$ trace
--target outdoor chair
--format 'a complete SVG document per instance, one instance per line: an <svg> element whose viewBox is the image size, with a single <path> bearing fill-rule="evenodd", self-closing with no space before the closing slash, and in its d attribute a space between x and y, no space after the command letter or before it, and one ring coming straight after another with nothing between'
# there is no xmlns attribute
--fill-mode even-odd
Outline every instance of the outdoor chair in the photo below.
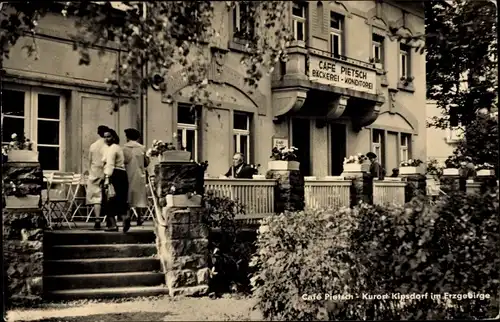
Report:
<svg viewBox="0 0 500 322"><path fill-rule="evenodd" d="M82 210L87 210L86 204L85 187L86 177L85 175L74 173L72 182L71 186L70 205L67 216L71 215L70 221L74 222L74 218L86 218L88 214L84 215L80 215Z"/></svg>
<svg viewBox="0 0 500 322"><path fill-rule="evenodd" d="M69 210L71 207L71 202L73 194L73 189L72 189L74 173L70 172L53 172L47 176L47 187L45 201L43 207L47 212L47 218L51 227L54 220L61 223L65 222L71 230L71 224L68 218Z"/></svg>

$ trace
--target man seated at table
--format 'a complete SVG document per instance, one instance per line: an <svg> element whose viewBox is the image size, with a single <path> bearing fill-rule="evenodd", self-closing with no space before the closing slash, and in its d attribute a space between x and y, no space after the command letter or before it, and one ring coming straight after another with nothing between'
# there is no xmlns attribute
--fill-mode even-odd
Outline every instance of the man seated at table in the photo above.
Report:
<svg viewBox="0 0 500 322"><path fill-rule="evenodd" d="M229 169L225 176L229 178L248 179L252 179L253 175L254 173L255 175L255 169L254 169L249 165L244 162L244 155L241 153L235 153L233 157L233 164Z"/></svg>

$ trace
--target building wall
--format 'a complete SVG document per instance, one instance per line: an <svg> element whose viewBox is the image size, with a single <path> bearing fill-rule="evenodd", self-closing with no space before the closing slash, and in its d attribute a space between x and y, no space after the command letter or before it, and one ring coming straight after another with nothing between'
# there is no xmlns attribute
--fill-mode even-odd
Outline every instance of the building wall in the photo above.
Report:
<svg viewBox="0 0 500 322"><path fill-rule="evenodd" d="M134 101L122 107L118 113L110 114L111 100L105 88L104 79L109 76L119 59L117 50L108 47L104 56L98 57L95 49L92 53L92 62L90 66L78 66L78 53L72 50L68 35L75 30L71 21L55 15L48 15L40 24L37 40L40 56L39 60L27 57L22 49L24 42L29 42L28 38L21 41L12 50L11 58L4 65L10 77L9 82L58 90L66 98L64 162L60 170L75 171L86 171L88 162L88 147L96 138L96 125L103 124L116 128L123 140L123 129L144 124L145 145L150 146L153 140L175 141L177 130L177 106L188 100L190 88L179 80L179 69L173 70L167 83L175 101L169 101L158 92L150 89L145 100L144 121L138 102ZM209 50L228 51L220 61L213 61L224 66L224 75L212 75L210 91L217 106L202 111L198 129L198 161L208 160L210 165L208 171L210 176L217 176L227 171L235 148L233 141L233 113L239 111L251 114L250 141L250 163L261 164L261 173L266 171L274 136L290 138L289 118L284 122L273 122L273 111L271 77L265 74L254 93L241 82L246 73L241 63L242 47L232 41L232 17L224 2L215 2L215 26L220 36L212 41L206 53L210 58ZM398 41L385 36L385 75L378 74L378 92L385 97L386 103L381 106L379 118L371 125L358 132L354 131L350 120L342 118L337 121L347 125L347 140L346 155L371 151L372 128L412 134L412 157L426 159L425 56L416 54L411 54L411 74L415 77L412 90L398 88ZM374 1L346 1L324 2L322 19L318 19L317 1L309 1L308 46L328 50L329 15L331 10L345 15L345 56L367 62L372 52L371 35L374 28L387 29L389 25L402 24L413 34L424 31L423 13L391 2L384 2L382 10L378 10ZM317 127L317 118L310 118L311 143L310 148L312 175L323 176L331 174L330 127ZM388 159L388 154L397 153L398 146L387 146L383 160ZM392 100L388 90L398 90ZM377 10L383 13L382 19L376 19ZM408 12L403 20L403 8ZM324 31L322 37L319 29Z"/></svg>
<svg viewBox="0 0 500 322"><path fill-rule="evenodd" d="M69 36L76 32L72 21L55 14L49 14L39 22L39 28L35 36L39 54L39 58L28 56L23 46L33 43L31 37L22 38L11 50L10 59L3 61L8 76L4 81L4 89L14 88L22 90L27 93L50 92L60 96L66 102L63 111L64 118L61 122L61 164L58 170L83 172L88 170L88 149L91 143L97 139L97 126L101 124L114 128L120 136L121 140L125 140L123 129L130 127L137 127L139 116L138 104L133 100L121 108L119 112L111 114L112 108L111 98L106 90L104 82L105 78L110 76L112 69L116 68L118 59L118 51L108 47L103 56L98 56L96 49L91 49L91 62L89 66L79 65L79 54L73 50ZM41 133L35 133L37 121L28 115L24 131L29 138L40 137ZM43 106L33 106L32 110L43 109Z"/></svg>

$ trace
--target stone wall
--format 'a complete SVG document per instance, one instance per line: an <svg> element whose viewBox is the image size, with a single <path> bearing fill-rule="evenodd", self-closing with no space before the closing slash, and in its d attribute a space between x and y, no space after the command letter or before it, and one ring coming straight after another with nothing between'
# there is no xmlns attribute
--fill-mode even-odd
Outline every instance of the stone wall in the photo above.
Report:
<svg viewBox="0 0 500 322"><path fill-rule="evenodd" d="M41 211L28 213L7 211L3 210L3 243L4 265L6 301L8 305L19 305L35 303L42 300L43 290L43 230L46 226L46 221Z"/></svg>
<svg viewBox="0 0 500 322"><path fill-rule="evenodd" d="M289 210L291 212L304 210L305 206L304 176L297 170L268 170L266 174L266 179L274 179L277 183L275 189L275 212L279 214Z"/></svg>
<svg viewBox="0 0 500 322"><path fill-rule="evenodd" d="M172 163L159 163L155 169L156 190L159 198L162 215L157 221L155 229L158 253L160 257L170 295L201 296L208 294L210 274L209 263L209 245L208 241L209 229L203 218L203 188L204 184L203 169L196 163Z"/></svg>

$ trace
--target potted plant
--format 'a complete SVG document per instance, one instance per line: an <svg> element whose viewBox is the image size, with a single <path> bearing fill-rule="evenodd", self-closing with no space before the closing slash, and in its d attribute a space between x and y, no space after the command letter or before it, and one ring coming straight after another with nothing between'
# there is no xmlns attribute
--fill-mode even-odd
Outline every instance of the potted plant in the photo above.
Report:
<svg viewBox="0 0 500 322"><path fill-rule="evenodd" d="M41 197L39 192L29 194L32 191L29 191L30 185L28 184L25 185L21 184L16 185L13 181L8 182L10 183L4 185L4 193L5 197L6 209L36 209L40 208L41 204Z"/></svg>
<svg viewBox="0 0 500 322"><path fill-rule="evenodd" d="M402 175L423 174L424 174L424 170L422 166L423 162L422 160L418 159L408 159L410 160L402 161L400 164L400 169L399 173Z"/></svg>
<svg viewBox="0 0 500 322"><path fill-rule="evenodd" d="M408 86L414 79L414 77L412 76L407 76L405 77L401 77L400 80L403 84L404 86Z"/></svg>
<svg viewBox="0 0 500 322"><path fill-rule="evenodd" d="M154 140L151 148L147 152L147 156L151 158L152 157L156 157L159 162L189 162L191 158L191 152L182 150L177 150L174 144L169 142L165 143L161 140Z"/></svg>
<svg viewBox="0 0 500 322"><path fill-rule="evenodd" d="M460 166L461 158L458 154L454 154L454 155L448 157L445 161L445 167L443 170L443 176L459 176L459 170Z"/></svg>
<svg viewBox="0 0 500 322"><path fill-rule="evenodd" d="M252 178L254 179L261 180L265 179L265 175L259 175L259 169L261 165L259 164L250 164L250 165L254 172Z"/></svg>
<svg viewBox="0 0 500 322"><path fill-rule="evenodd" d="M476 166L477 176L495 176L495 169L494 165L488 163L484 163L480 165Z"/></svg>
<svg viewBox="0 0 500 322"><path fill-rule="evenodd" d="M343 172L368 172L369 170L369 164L367 164L367 160L368 160L366 156L360 153L357 153L359 154L352 156L347 157L349 158L344 158L343 167Z"/></svg>
<svg viewBox="0 0 500 322"><path fill-rule="evenodd" d="M18 135L14 132L11 136L12 140L9 144L2 147L2 154L7 156L7 162L17 162L38 163L38 152L33 151L34 142L27 138L23 135Z"/></svg>
<svg viewBox="0 0 500 322"><path fill-rule="evenodd" d="M438 179L442 176L443 172L443 170L442 166L440 166L438 161L435 159L430 159L432 160L428 160L426 168L427 173L426 173L428 178L433 179Z"/></svg>
<svg viewBox="0 0 500 322"><path fill-rule="evenodd" d="M293 147L289 148L283 147L277 148L279 147L274 147L272 150L271 160L268 164L268 170L283 170L298 171L300 164L297 160L298 160L298 156L296 154L297 148Z"/></svg>

